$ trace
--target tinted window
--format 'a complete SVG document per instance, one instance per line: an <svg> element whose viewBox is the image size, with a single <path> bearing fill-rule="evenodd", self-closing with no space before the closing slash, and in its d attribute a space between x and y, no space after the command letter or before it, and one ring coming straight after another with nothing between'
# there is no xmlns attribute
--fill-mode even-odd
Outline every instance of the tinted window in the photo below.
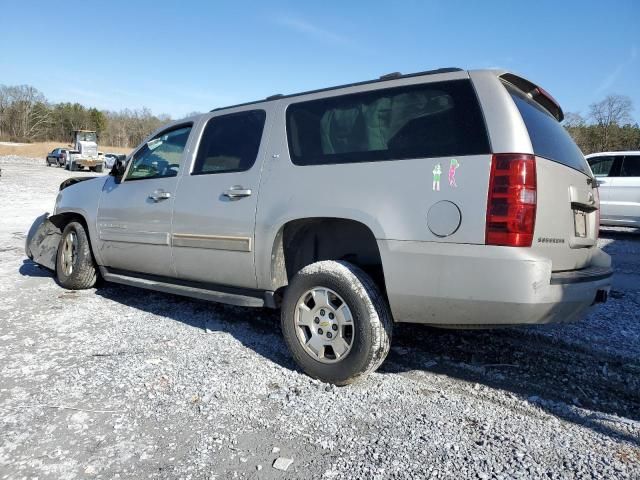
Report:
<svg viewBox="0 0 640 480"><path fill-rule="evenodd" d="M179 170L184 150L192 127L190 126L181 126L161 133L150 140L134 155L132 164L127 175L127 180L131 180L170 177L176 176Z"/></svg>
<svg viewBox="0 0 640 480"><path fill-rule="evenodd" d="M628 155L624 157L620 173L620 176L627 177L640 177L640 156L632 156Z"/></svg>
<svg viewBox="0 0 640 480"><path fill-rule="evenodd" d="M604 156L591 158L588 161L592 171L595 176L609 176L614 163L616 157L612 156Z"/></svg>
<svg viewBox="0 0 640 480"><path fill-rule="evenodd" d="M192 174L209 174L245 171L251 168L255 162L260 145L266 114L262 109L244 112L211 118L205 126Z"/></svg>
<svg viewBox="0 0 640 480"><path fill-rule="evenodd" d="M508 85L505 85L509 91L522 117L528 131L535 154L568 166L589 175L589 169L582 153L566 130L553 116L518 90Z"/></svg>
<svg viewBox="0 0 640 480"><path fill-rule="evenodd" d="M292 104L287 108L287 131L290 153L293 163L297 165L313 165L448 156L455 156L489 153L490 149L482 114L470 81L461 80L387 89Z"/></svg>

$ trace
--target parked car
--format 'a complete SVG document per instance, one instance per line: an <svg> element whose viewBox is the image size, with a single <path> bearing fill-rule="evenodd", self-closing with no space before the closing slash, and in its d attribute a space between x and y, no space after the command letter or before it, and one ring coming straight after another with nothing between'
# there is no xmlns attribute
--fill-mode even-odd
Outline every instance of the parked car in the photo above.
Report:
<svg viewBox="0 0 640 480"><path fill-rule="evenodd" d="M118 159L126 156L121 155L112 153L105 153L104 156L104 160L105 168L109 170L110 170Z"/></svg>
<svg viewBox="0 0 640 480"><path fill-rule="evenodd" d="M624 151L620 152L606 152L590 154L586 157L595 176L598 180L601 206L600 221L601 225L636 227L640 227L640 151Z"/></svg>
<svg viewBox="0 0 640 480"><path fill-rule="evenodd" d="M63 148L56 148L48 154L46 158L46 163L48 167L54 165L60 167L64 167L68 158L69 158L69 154L70 150Z"/></svg>
<svg viewBox="0 0 640 480"><path fill-rule="evenodd" d="M505 71L442 69L410 75L391 74L378 80L268 99L221 109L168 124L151 135L132 153L127 166L119 162L108 177L63 184L52 217L37 220L27 238L26 254L35 261L55 270L60 286L71 289L91 288L97 279L243 306L280 308L282 333L295 361L309 376L344 385L376 369L388 354L394 322L413 322L445 327L491 327L579 320L592 304L606 300L611 274L610 257L596 246L598 205L596 184L585 158L560 123L563 110L547 92L525 79Z"/></svg>

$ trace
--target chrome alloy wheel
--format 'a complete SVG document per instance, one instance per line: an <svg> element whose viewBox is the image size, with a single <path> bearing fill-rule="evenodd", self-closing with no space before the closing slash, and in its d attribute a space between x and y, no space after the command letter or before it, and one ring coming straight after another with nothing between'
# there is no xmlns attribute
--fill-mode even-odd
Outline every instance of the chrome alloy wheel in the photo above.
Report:
<svg viewBox="0 0 640 480"><path fill-rule="evenodd" d="M295 322L297 338L307 353L316 360L323 363L334 363L340 361L349 354L354 340L354 332L353 317L347 304L337 293L330 289L322 287L315 287L302 294L296 305Z"/></svg>
<svg viewBox="0 0 640 480"><path fill-rule="evenodd" d="M62 268L65 275L68 276L72 274L75 260L77 253L78 242L76 232L70 231L66 237L63 243L62 248Z"/></svg>

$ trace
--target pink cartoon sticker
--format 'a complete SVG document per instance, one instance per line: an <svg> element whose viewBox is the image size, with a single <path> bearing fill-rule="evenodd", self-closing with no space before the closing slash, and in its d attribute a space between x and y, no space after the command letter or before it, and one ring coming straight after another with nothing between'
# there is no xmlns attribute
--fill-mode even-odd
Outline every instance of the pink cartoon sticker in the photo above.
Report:
<svg viewBox="0 0 640 480"><path fill-rule="evenodd" d="M457 186L455 176L457 168L459 168L459 162L455 159L451 159L448 174L449 185L454 188L458 187Z"/></svg>

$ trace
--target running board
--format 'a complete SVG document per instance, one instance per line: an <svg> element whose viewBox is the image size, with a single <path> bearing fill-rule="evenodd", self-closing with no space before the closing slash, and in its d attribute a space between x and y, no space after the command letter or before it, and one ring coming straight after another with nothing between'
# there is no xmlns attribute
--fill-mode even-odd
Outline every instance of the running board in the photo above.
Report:
<svg viewBox="0 0 640 480"><path fill-rule="evenodd" d="M174 283L168 278L143 275L137 276L128 275L121 271L115 272L106 267L100 266L100 272L105 281L167 293L205 300L245 307L271 307L273 292L261 292L248 289L253 295L242 294L243 289L237 289L233 292L215 290L213 286L191 282ZM221 287L226 290L230 288Z"/></svg>

